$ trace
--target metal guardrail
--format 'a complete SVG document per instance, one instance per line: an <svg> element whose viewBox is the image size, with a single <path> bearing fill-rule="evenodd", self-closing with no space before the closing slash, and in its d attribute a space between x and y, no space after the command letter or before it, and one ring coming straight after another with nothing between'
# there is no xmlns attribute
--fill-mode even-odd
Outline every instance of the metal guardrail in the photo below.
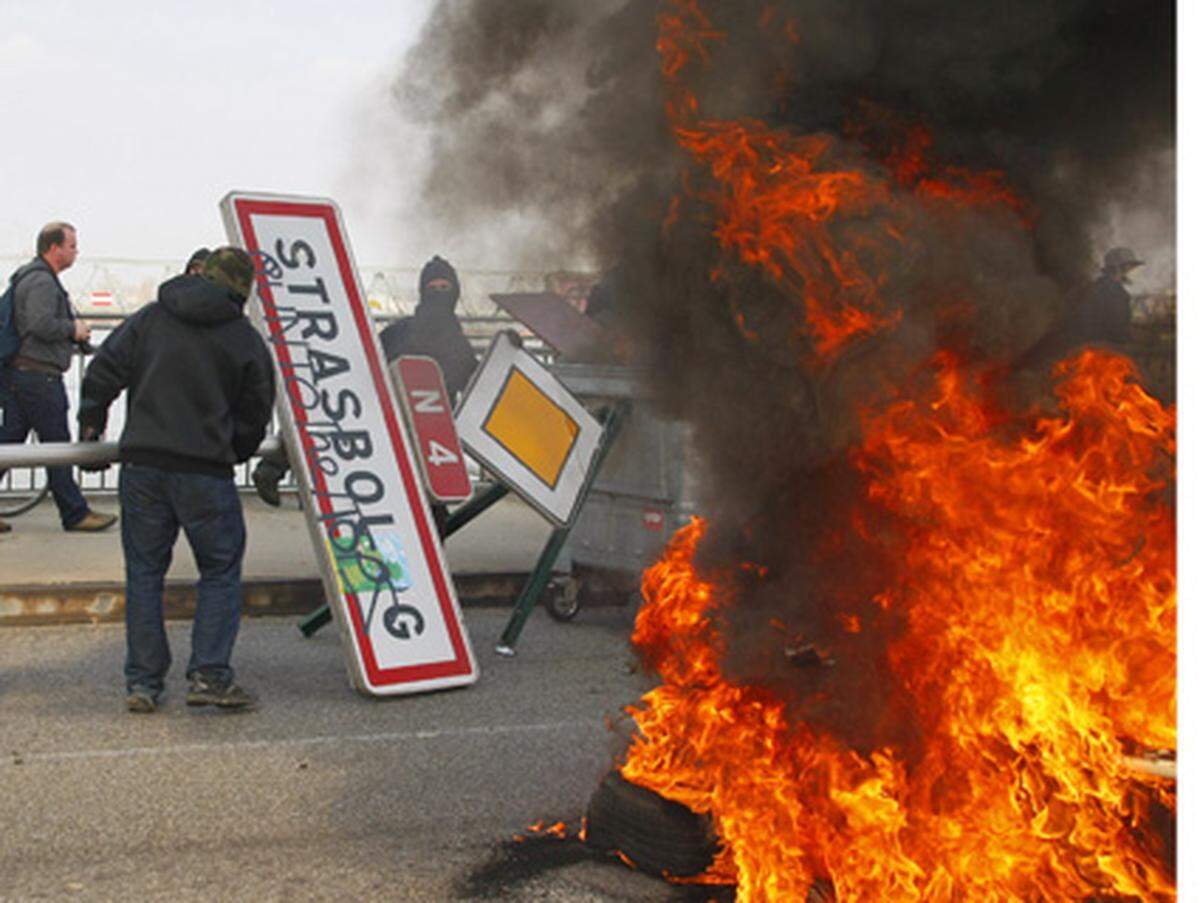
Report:
<svg viewBox="0 0 1200 903"><path fill-rule="evenodd" d="M116 462L119 456L118 442L109 441L88 441L90 442L30 443L18 445L0 445L0 468L34 467L39 468L67 465L75 466L109 464ZM255 455L262 455L277 450L281 444L277 436L267 436L257 450Z"/></svg>
<svg viewBox="0 0 1200 903"><path fill-rule="evenodd" d="M480 355L486 349L494 334L502 329L515 328L522 334L526 350L548 364L553 355L552 351L511 317L490 315L475 317L460 317L466 336ZM45 464L0 464L0 469L10 468L0 480L0 497L27 496L40 491L46 485ZM116 494L117 471L87 472L76 469L75 477L84 492L90 494ZM98 346L127 315L119 312L106 313L88 313L80 317L93 327L92 344ZM88 358L76 354L70 368L64 376L68 398L77 399ZM123 393L114 403L110 411L107 433L111 437L119 436L124 425L125 397ZM240 491L252 491L251 474L258 456L235 469L235 479ZM399 318L394 315L373 315L378 330ZM468 470L474 482L478 482L480 477L479 466L469 459ZM285 492L297 488L293 477L290 473L280 487ZM86 443L94 448L115 443ZM0 446L0 452L7 452L11 447ZM276 433L276 425L273 420L270 432ZM72 431L75 426L72 412L70 419ZM80 461L62 461L77 466ZM33 443L23 447L34 448ZM30 460L41 461L37 456ZM0 455L0 461L8 460Z"/></svg>

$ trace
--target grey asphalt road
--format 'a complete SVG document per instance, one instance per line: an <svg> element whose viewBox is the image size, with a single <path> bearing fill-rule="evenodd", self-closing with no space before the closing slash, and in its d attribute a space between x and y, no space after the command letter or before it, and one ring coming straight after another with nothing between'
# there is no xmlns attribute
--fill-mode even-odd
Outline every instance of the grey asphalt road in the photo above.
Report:
<svg viewBox="0 0 1200 903"><path fill-rule="evenodd" d="M124 636L120 625L6 628L0 631L0 900L446 900L472 898L588 901L697 899L694 895L612 863L564 852L572 845L509 843L534 820L579 820L593 789L621 748L621 709L649 685L636 671L627 643L631 609L588 608L572 624L555 624L540 609L529 620L515 659L498 658L491 649L507 618L506 609L468 609L467 622L483 674L472 688L382 701L363 698L350 689L334 626L305 641L291 619L246 619L234 657L240 680L260 693L262 705L255 713L227 714L184 706L182 667L188 648L186 622L168 626L176 661L164 710L147 717L125 713L119 679Z"/></svg>

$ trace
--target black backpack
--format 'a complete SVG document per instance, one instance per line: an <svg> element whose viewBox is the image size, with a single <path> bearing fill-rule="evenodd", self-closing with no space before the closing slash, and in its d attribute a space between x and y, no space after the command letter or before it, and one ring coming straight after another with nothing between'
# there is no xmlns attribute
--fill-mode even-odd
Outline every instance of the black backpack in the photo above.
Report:
<svg viewBox="0 0 1200 903"><path fill-rule="evenodd" d="M0 297L0 368L6 367L19 350L21 339L16 328L15 303L15 289L19 281L15 272L10 278L8 286Z"/></svg>

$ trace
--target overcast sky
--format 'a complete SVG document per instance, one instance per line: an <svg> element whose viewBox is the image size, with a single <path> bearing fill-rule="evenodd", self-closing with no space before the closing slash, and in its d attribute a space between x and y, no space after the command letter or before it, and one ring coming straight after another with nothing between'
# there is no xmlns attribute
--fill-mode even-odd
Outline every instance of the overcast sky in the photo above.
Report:
<svg viewBox="0 0 1200 903"><path fill-rule="evenodd" d="M437 251L466 266L504 266L511 249L486 247L479 235L459 236L405 214L420 185L425 135L410 130L389 105L388 89L432 8L433 0L360 0L338 7L309 0L218 0L214 3L36 0L0 0L0 94L5 114L0 141L0 255L29 255L36 230L49 219L64 218L79 226L81 251L86 256L184 260L195 246L224 241L217 203L231 188L328 196L340 202L357 259L362 265L416 266ZM1171 222L1154 216L1137 219L1140 234L1097 237L1154 247L1171 243ZM1166 284L1174 272L1174 254L1158 253L1143 275Z"/></svg>
<svg viewBox="0 0 1200 903"><path fill-rule="evenodd" d="M248 0L199 4L167 0L154 3L0 0L0 89L5 115L0 140L0 254L32 254L34 234L45 221L61 217L77 224L83 256L184 259L195 246L224 243L217 202L232 188L335 197L341 205L359 263L405 265L420 262L428 253L373 217L365 181L371 180L353 144L370 139L363 108L386 100L386 88L431 10L432 0L361 0L338 6L306 0Z"/></svg>

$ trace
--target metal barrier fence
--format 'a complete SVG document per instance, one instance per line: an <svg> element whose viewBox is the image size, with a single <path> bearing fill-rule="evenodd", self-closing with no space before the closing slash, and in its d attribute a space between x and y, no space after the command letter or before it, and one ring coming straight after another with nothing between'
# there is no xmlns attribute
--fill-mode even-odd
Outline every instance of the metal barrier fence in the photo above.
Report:
<svg viewBox="0 0 1200 903"><path fill-rule="evenodd" d="M478 353L485 351L494 334L503 329L515 328L524 334L525 347L535 356L547 363L552 356L552 352L511 317L496 316L461 317L460 321L469 340ZM0 478L0 498L26 496L39 492L46 484L46 474L42 467L14 467ZM76 467L74 476L86 494L115 494L117 489L117 471L114 467L98 473L81 471ZM84 370L89 358L76 354L69 370L64 376L68 398L72 400L70 424L73 438L77 436L74 418ZM98 347L115 328L113 324L124 319L124 314L89 314L83 317L93 327L92 344ZM119 438L125 421L125 393L111 406L106 438L112 440ZM235 469L235 479L241 491L252 490L251 474L258 459L253 458ZM468 471L473 481L478 482L481 475L477 464L468 457ZM398 317L376 315L374 319L379 330ZM297 486L290 472L280 489L285 492ZM270 432L275 433L274 418Z"/></svg>

